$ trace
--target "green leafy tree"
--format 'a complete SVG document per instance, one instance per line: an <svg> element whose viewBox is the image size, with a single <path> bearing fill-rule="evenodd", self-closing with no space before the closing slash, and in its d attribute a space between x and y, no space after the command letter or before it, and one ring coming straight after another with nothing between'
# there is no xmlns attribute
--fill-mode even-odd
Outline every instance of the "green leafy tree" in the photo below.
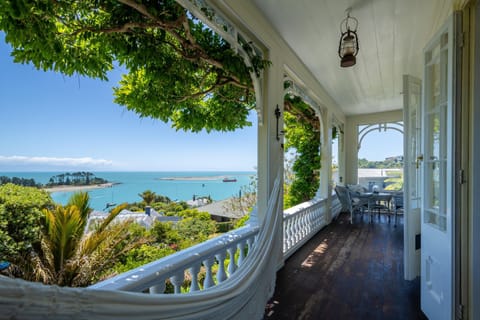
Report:
<svg viewBox="0 0 480 320"><path fill-rule="evenodd" d="M185 218L194 218L200 220L210 221L211 219L211 217L209 213L207 212L202 212L196 209L186 209L177 213L177 217L178 216Z"/></svg>
<svg viewBox="0 0 480 320"><path fill-rule="evenodd" d="M95 1L91 0L43 1L3 1L0 5L0 29L6 33L5 39L13 48L12 55L16 63L31 63L39 70L53 70L71 76L75 74L105 80L108 73L116 63L128 70L114 91L115 102L135 112L142 117L149 117L171 123L174 128L196 132L203 130L229 131L251 125L247 118L249 112L255 108L255 98L251 76L268 67L269 62L252 54L251 66L247 66L237 52L224 40L173 0L140 2L132 0L115 0ZM316 177L308 167L310 151L297 149L299 153L298 164L294 169L298 180L289 192L293 203L308 198ZM286 99L285 111L295 117L303 125L308 122L312 128L318 127L318 121L309 108L298 107ZM290 142L295 133L302 134L308 131L290 130ZM248 43L243 48L250 53L254 52ZM58 177L58 181L63 182L63 177ZM312 150L317 143L313 140ZM314 177L307 179L308 173Z"/></svg>
<svg viewBox="0 0 480 320"><path fill-rule="evenodd" d="M242 227L246 225L250 217L250 214L246 214L246 215L236 221L234 225L234 229L236 229Z"/></svg>
<svg viewBox="0 0 480 320"><path fill-rule="evenodd" d="M162 258L171 254L175 253L175 250L168 246L162 245L152 245L144 244L136 248L135 248L127 252L120 262L117 262L108 273L122 273Z"/></svg>
<svg viewBox="0 0 480 320"><path fill-rule="evenodd" d="M32 249L40 244L41 232L41 225L43 217L42 209L52 206L53 202L48 193L36 188L19 186L10 183L0 186L0 259L8 261L17 266L23 266L25 261Z"/></svg>
<svg viewBox="0 0 480 320"><path fill-rule="evenodd" d="M87 0L39 1L16 0L0 2L0 29L6 33L5 39L13 48L14 61L20 63L31 63L39 70L52 70L71 76L75 74L105 80L116 62L128 70L114 91L115 102L144 117L150 117L172 123L173 128L193 131L208 130L234 130L251 124L247 119L248 112L255 107L255 102L251 74L256 74L268 66L269 62L256 57L252 57L252 66L247 66L237 52L225 41L173 0L161 1L108 0L102 1ZM245 44L245 50L253 52L251 45Z"/></svg>
<svg viewBox="0 0 480 320"><path fill-rule="evenodd" d="M180 240L180 236L178 232L174 226L172 222L159 222L155 222L150 231L150 233L154 238L156 243L169 245L170 246L175 246Z"/></svg>
<svg viewBox="0 0 480 320"><path fill-rule="evenodd" d="M216 226L215 221L211 220L201 219L197 219L192 217L188 217L183 219L176 224L176 229L181 238L179 245L182 250L197 243L207 240L210 236L214 234L216 230Z"/></svg>
<svg viewBox="0 0 480 320"><path fill-rule="evenodd" d="M177 216L179 212L180 212L189 208L188 204L186 202L182 201L183 202L173 202L166 204L168 203L157 203L152 206L158 211L163 212L164 212L165 215L170 216Z"/></svg>
<svg viewBox="0 0 480 320"><path fill-rule="evenodd" d="M156 198L156 193L150 190L146 190L139 194L139 195L143 200L146 205L151 205Z"/></svg>

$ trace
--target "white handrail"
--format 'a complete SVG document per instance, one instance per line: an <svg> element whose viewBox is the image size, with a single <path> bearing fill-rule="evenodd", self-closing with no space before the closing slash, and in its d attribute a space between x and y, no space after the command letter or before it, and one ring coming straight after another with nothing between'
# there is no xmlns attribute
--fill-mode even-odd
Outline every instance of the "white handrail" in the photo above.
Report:
<svg viewBox="0 0 480 320"><path fill-rule="evenodd" d="M286 259L296 252L300 248L319 231L330 222L326 217L329 212L332 219L337 217L341 210L341 205L336 195L332 195L330 207L328 203L327 199L313 199L290 208L284 211L283 220L283 249L284 259Z"/></svg>
<svg viewBox="0 0 480 320"><path fill-rule="evenodd" d="M91 289L117 290L140 292L150 289L150 293L163 293L160 288L164 289L166 280L180 275L183 284L183 272L188 271L193 278L198 272L192 272L191 269L199 270L201 265L208 265L204 261L211 260L210 268L207 273L211 272L211 268L213 264L213 259L222 260L220 264L224 263L225 259L221 259L219 256L225 254L230 249L229 257L232 257L238 250L240 255L241 259L236 261L230 258L229 267L231 271L228 275L229 277L241 263L243 263L245 248L250 252L255 237L258 233L259 228L258 225L248 225L191 247L150 263L121 274L114 277L90 286ZM193 286L190 291L196 291L200 288ZM211 287L210 284L205 287Z"/></svg>
<svg viewBox="0 0 480 320"><path fill-rule="evenodd" d="M284 260L289 257L320 230L327 224L326 217L327 211L328 211L326 199L314 199L285 210L284 214L283 231L283 246Z"/></svg>

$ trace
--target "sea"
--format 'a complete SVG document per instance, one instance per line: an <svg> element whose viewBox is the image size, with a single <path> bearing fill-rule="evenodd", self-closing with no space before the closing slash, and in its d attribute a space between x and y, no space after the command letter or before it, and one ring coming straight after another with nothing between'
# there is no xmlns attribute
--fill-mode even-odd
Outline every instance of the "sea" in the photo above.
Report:
<svg viewBox="0 0 480 320"><path fill-rule="evenodd" d="M92 172L96 177L102 178L114 184L110 187L90 190L84 190L90 194L91 207L95 210L105 210L108 204L114 204L139 202L143 199L138 195L148 189L159 195L167 196L174 201L186 201L205 196L210 196L212 200L217 201L240 195L243 186L248 186L256 176L256 172L205 171L189 172L183 171L181 172ZM15 177L33 179L38 183L46 184L51 177L66 172L0 172L0 176ZM63 205L67 203L70 197L75 192L52 192L51 197L55 202ZM237 181L223 182L224 177Z"/></svg>

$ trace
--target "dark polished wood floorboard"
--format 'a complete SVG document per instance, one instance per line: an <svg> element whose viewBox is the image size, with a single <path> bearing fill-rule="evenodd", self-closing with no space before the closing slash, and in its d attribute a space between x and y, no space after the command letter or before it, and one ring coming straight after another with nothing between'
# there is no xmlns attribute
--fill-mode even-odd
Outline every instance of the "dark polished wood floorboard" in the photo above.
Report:
<svg viewBox="0 0 480 320"><path fill-rule="evenodd" d="M419 279L408 281L403 280L403 225L402 220L396 228L392 222L388 222L387 217L375 218L372 224L367 217L356 216L353 226L349 223L347 214L341 214L339 218L321 231L296 253L286 261L285 265L277 274L275 293L267 307L264 319L268 320L279 319L405 319L426 319L420 308L420 288Z"/></svg>

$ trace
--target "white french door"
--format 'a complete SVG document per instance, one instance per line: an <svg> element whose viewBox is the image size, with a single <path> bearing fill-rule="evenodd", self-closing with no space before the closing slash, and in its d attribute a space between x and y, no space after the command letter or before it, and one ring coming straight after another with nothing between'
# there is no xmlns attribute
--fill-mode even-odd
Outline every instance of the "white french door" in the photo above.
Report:
<svg viewBox="0 0 480 320"><path fill-rule="evenodd" d="M404 229L404 278L411 281L420 275L420 227L421 191L421 169L420 162L422 158L421 140L421 80L410 75L403 75L404 125Z"/></svg>
<svg viewBox="0 0 480 320"><path fill-rule="evenodd" d="M456 45L454 22L457 17L453 15L426 47L424 51L424 78L422 112L422 139L423 159L422 168L421 241L421 308L429 319L453 319L454 289L453 285L454 271L454 204L453 200L454 184L453 149L454 125L453 120L454 100L454 80L455 75L454 64Z"/></svg>

